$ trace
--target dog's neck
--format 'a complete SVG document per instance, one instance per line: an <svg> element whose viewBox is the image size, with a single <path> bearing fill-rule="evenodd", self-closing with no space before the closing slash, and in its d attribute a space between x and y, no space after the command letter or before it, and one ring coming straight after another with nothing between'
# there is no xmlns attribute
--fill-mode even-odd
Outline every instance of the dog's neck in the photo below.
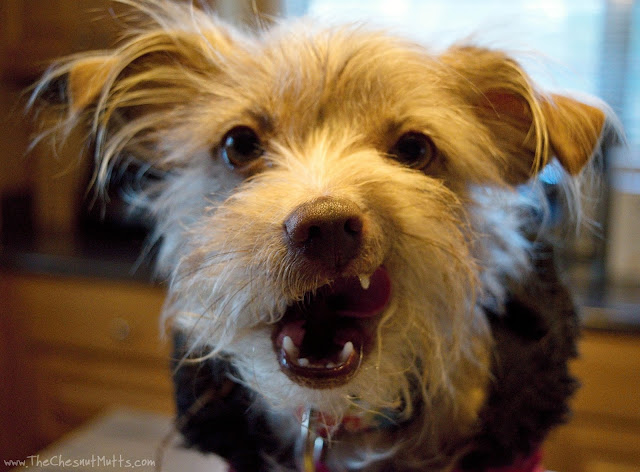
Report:
<svg viewBox="0 0 640 472"><path fill-rule="evenodd" d="M357 407L353 406L339 419L327 413L316 410L312 408L298 407L296 414L302 423L307 422L307 426L302 428L311 430L317 436L330 439L342 434L360 433L395 427L412 419L406 416L401 409L385 408L378 410Z"/></svg>
<svg viewBox="0 0 640 472"><path fill-rule="evenodd" d="M378 410L353 406L348 412L338 419L331 415L308 407L301 407L296 410L296 415L300 421L301 427L296 448L297 457L299 462L300 470L304 472L320 472L329 470L324 463L325 455L330 441L339 436L346 434L364 433L396 427L412 419L400 409L386 408Z"/></svg>

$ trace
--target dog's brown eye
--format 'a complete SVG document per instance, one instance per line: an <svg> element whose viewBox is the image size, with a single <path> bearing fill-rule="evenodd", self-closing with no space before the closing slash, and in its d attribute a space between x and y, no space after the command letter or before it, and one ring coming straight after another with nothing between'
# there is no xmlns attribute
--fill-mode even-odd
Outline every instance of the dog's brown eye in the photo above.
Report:
<svg viewBox="0 0 640 472"><path fill-rule="evenodd" d="M388 152L393 156L396 160L409 167L417 169L424 169L436 155L436 148L431 138L420 132L407 132L401 136Z"/></svg>
<svg viewBox="0 0 640 472"><path fill-rule="evenodd" d="M255 132L250 128L246 126L238 126L228 131L222 140L220 150L220 154L223 160L231 167L240 169L250 164L261 156L264 152L261 141Z"/></svg>

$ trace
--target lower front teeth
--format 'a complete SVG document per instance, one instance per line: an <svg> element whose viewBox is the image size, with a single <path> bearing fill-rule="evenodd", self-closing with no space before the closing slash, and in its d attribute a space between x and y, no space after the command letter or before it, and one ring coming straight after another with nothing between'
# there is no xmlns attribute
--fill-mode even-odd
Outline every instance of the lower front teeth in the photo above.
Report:
<svg viewBox="0 0 640 472"><path fill-rule="evenodd" d="M297 364L302 367L313 367L330 369L342 364L336 364L332 362L329 362L324 365L319 364L317 365L311 365L310 361L306 358L301 358L297 360Z"/></svg>
<svg viewBox="0 0 640 472"><path fill-rule="evenodd" d="M299 366L304 367L312 366L311 361L307 358L298 358L299 354L299 350L295 345L289 336L285 336L282 342L282 346L290 360L296 362ZM338 364L330 361L323 365L313 365L313 367L323 367L329 369L344 364L355 350L353 343L350 341L345 343L338 357Z"/></svg>

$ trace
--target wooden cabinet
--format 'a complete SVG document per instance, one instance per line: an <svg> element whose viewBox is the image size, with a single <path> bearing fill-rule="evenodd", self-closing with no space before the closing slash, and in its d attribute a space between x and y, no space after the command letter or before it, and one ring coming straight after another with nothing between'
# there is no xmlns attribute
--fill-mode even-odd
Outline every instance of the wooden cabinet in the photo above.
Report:
<svg viewBox="0 0 640 472"><path fill-rule="evenodd" d="M572 369L583 385L572 402L574 413L571 422L553 432L545 447L547 468L561 472L636 472L640 470L640 334L616 334L594 331L586 331L580 345L581 357L573 363Z"/></svg>
<svg viewBox="0 0 640 472"><path fill-rule="evenodd" d="M28 195L34 217L33 226L36 230L49 233L73 232L76 228L79 206L86 191L90 162L82 153L86 143L86 132L77 130L62 146L59 139L55 149L52 140L46 140L27 153L28 147L35 137L43 131L42 126L50 114L40 111L37 118L24 113L31 87L52 62L76 52L92 49L101 49L113 46L121 32L121 25L115 18L126 11L124 5L108 0L0 0L0 123L0 141L2 145L0 152L0 195Z"/></svg>
<svg viewBox="0 0 640 472"><path fill-rule="evenodd" d="M122 6L110 0L55 0L2 0L0 7L0 40L0 54L2 75L14 81L31 81L53 60L65 55L83 50L103 48L113 45L118 36L120 26L115 18L126 10Z"/></svg>
<svg viewBox="0 0 640 472"><path fill-rule="evenodd" d="M3 349L3 353L10 350L12 365L6 368L8 378L2 379L16 392L12 397L2 399L11 411L5 414L22 436L19 440L39 449L104 410L118 406L125 406L173 414L173 403L169 364L169 343L160 340L159 317L164 298L164 289L139 282L53 276L22 275L0 272L0 299L3 305L3 335L9 334L11 348Z"/></svg>

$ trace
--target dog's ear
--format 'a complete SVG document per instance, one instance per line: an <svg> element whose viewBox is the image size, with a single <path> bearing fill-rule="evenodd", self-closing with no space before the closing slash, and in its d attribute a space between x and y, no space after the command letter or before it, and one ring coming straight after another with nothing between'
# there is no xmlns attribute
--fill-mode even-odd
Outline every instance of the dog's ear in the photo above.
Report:
<svg viewBox="0 0 640 472"><path fill-rule="evenodd" d="M93 102L97 99L118 61L117 57L108 55L102 56L96 55L76 60L72 62L67 76L66 97L70 110L74 112L78 112L85 109Z"/></svg>
<svg viewBox="0 0 640 472"><path fill-rule="evenodd" d="M180 88L190 85L195 88L198 74L205 75L213 73L217 67L217 60L231 54L237 42L230 29L217 23L215 28L199 32L157 29L134 36L119 48L112 51L95 53L73 57L62 68L66 76L66 97L70 111L80 112L96 102L102 95L105 99L110 95L125 98L128 92L135 92L137 99L124 106L133 106L146 100L149 105L162 103L161 93L152 98L151 94L144 95L144 89L157 89L174 86L177 94ZM165 99L171 102L171 97L165 93ZM173 101L180 96L173 94Z"/></svg>
<svg viewBox="0 0 640 472"><path fill-rule="evenodd" d="M160 140L179 123L186 127L193 126L194 110L207 94L215 97L218 92L215 77L219 75L228 60L238 54L250 40L247 36L205 12L182 8L167 2L158 5L157 15L144 26L136 30L114 50L78 54L62 61L47 72L36 87L31 103L44 102L43 108L56 111L55 127L45 135L66 135L76 128L89 126L99 168L97 182L102 185L118 156L134 155L158 168L168 168L177 164L173 156L160 156L155 151Z"/></svg>
<svg viewBox="0 0 640 472"><path fill-rule="evenodd" d="M466 98L481 121L489 130L498 147L503 153L505 172L504 178L511 184L522 183L535 174L555 156L569 174L576 175L582 170L596 150L605 125L606 114L598 108L563 95L545 95L535 90L529 77L516 62L501 52L475 47L452 47L442 55L443 62L453 68L463 83L461 88L465 90Z"/></svg>

